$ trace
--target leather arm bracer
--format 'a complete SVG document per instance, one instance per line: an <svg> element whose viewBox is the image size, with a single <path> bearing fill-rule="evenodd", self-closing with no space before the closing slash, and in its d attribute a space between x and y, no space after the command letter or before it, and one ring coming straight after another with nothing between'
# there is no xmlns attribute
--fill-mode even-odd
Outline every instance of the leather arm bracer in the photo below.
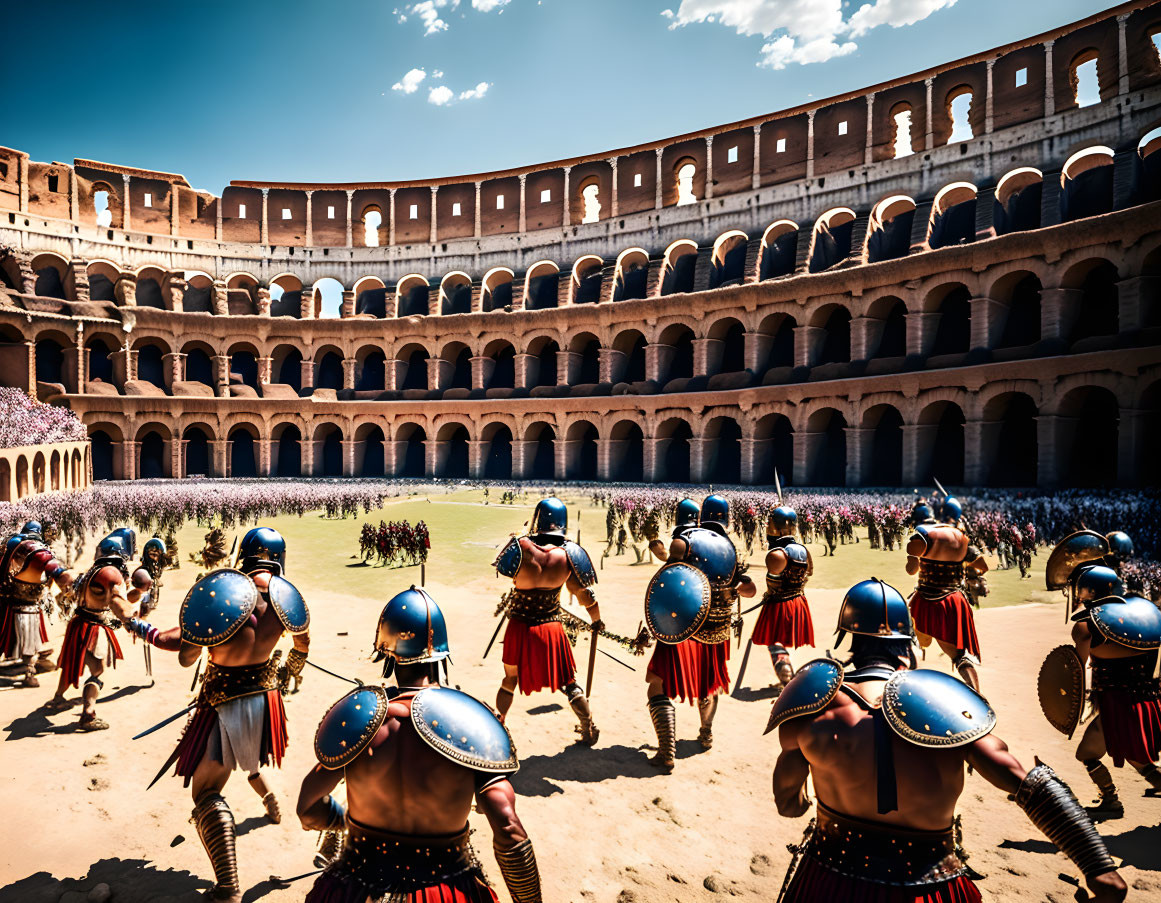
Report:
<svg viewBox="0 0 1161 903"><path fill-rule="evenodd" d="M506 851L495 847L494 852L506 885L514 903L541 903L542 899L540 878L534 851L530 839L525 840Z"/></svg>
<svg viewBox="0 0 1161 903"><path fill-rule="evenodd" d="M144 620L134 617L123 623L124 628L150 644L166 651L178 651L181 643L180 637L175 637L171 640L161 638L159 629Z"/></svg>
<svg viewBox="0 0 1161 903"><path fill-rule="evenodd" d="M1116 866L1096 828L1067 785L1047 765L1038 765L1027 774L1016 793L1016 802L1026 813L1034 825L1074 863L1086 878L1092 877L1114 871Z"/></svg>
<svg viewBox="0 0 1161 903"><path fill-rule="evenodd" d="M306 652L293 648L289 653L285 663L280 667L278 676L280 688L284 694L289 688L292 677L297 685L301 682L301 678L308 656Z"/></svg>

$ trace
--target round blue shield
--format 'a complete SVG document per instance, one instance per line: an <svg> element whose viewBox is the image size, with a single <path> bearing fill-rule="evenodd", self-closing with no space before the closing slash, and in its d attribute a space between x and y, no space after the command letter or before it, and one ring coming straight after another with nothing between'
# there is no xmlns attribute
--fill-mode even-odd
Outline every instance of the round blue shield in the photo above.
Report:
<svg viewBox="0 0 1161 903"><path fill-rule="evenodd" d="M702 626L709 611L711 592L709 580L701 571L685 562L667 564L653 577L646 592L645 609L645 621L650 631L659 642L674 645L689 639Z"/></svg>

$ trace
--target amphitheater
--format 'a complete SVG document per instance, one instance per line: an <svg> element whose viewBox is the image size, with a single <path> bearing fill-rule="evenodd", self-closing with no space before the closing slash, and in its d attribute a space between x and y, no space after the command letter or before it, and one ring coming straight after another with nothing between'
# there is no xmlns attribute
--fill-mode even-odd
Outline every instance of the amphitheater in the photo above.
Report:
<svg viewBox="0 0 1161 903"><path fill-rule="evenodd" d="M505 171L421 181L348 184L233 181L218 197L195 189L180 175L84 160L44 163L0 147L0 381L76 411L89 429L94 478L303 475L770 483L776 469L795 485L912 485L930 480L978 486L1156 484L1161 462L1149 449L1161 426L1161 4L1129 3L1066 27L847 95L644 145Z"/></svg>

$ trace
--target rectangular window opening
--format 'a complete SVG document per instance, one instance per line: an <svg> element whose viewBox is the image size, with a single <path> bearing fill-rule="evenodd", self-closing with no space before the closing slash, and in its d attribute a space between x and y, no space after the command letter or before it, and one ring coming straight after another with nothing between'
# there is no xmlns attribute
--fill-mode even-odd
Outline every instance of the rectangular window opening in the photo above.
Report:
<svg viewBox="0 0 1161 903"><path fill-rule="evenodd" d="M409 208L409 219L414 220L418 219L418 204L412 204Z"/></svg>
<svg viewBox="0 0 1161 903"><path fill-rule="evenodd" d="M59 180L57 175L49 175L47 179L49 192L54 192L52 193L58 192Z"/></svg>
<svg viewBox="0 0 1161 903"><path fill-rule="evenodd" d="M496 205L496 209L500 210L504 209L504 197L502 194L497 196Z"/></svg>
<svg viewBox="0 0 1161 903"><path fill-rule="evenodd" d="M327 211L327 218L333 220L335 217L335 206L328 206Z"/></svg>
<svg viewBox="0 0 1161 903"><path fill-rule="evenodd" d="M551 201L551 189L545 189L541 191L540 196L541 203L547 203Z"/></svg>
<svg viewBox="0 0 1161 903"><path fill-rule="evenodd" d="M776 153L784 153L786 150L786 138L779 138L776 142Z"/></svg>
<svg viewBox="0 0 1161 903"><path fill-rule="evenodd" d="M461 202L454 202L452 206L452 216L457 217L461 215Z"/></svg>
<svg viewBox="0 0 1161 903"><path fill-rule="evenodd" d="M282 208L282 220L289 220L292 218L291 211L289 208Z"/></svg>
<svg viewBox="0 0 1161 903"><path fill-rule="evenodd" d="M246 204L240 204L239 207L238 218L242 219L246 218Z"/></svg>
<svg viewBox="0 0 1161 903"><path fill-rule="evenodd" d="M146 208L152 208L152 197L151 193L146 192L144 195L144 199L143 203Z"/></svg>
<svg viewBox="0 0 1161 903"><path fill-rule="evenodd" d="M634 176L634 181L633 183L634 187L642 187L642 174L637 172Z"/></svg>
<svg viewBox="0 0 1161 903"><path fill-rule="evenodd" d="M842 136L847 134L848 124L846 120L838 122L838 135Z"/></svg>
<svg viewBox="0 0 1161 903"><path fill-rule="evenodd" d="M736 163L738 160L738 146L731 146L727 152L727 163Z"/></svg>
<svg viewBox="0 0 1161 903"><path fill-rule="evenodd" d="M1015 74L1015 87L1025 86L1027 83L1027 77L1028 71L1026 67L1022 67L1017 70Z"/></svg>

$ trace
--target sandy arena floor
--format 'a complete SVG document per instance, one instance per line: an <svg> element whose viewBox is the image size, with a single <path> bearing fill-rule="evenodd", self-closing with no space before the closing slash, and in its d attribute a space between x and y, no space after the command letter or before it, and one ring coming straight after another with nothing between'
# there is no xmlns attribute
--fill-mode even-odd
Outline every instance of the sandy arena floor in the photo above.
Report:
<svg viewBox="0 0 1161 903"><path fill-rule="evenodd" d="M518 697L509 721L522 762L518 809L535 843L547 901L607 901L611 903L776 899L789 858L787 844L798 841L807 820L778 817L769 788L778 741L762 735L770 705L772 668L763 651L751 655L742 687L720 705L711 752L698 747L696 708L678 705L678 767L671 776L659 776L645 762L654 738L645 705L644 660L609 649L638 668L636 675L600 656L591 704L603 735L595 749L574 745L573 717L559 696ZM56 674L43 675L41 689L14 689L12 677L0 677L0 813L0 902L81 903L101 881L111 886L114 903L193 901L209 883L210 867L189 818L192 802L178 779L168 777L145 789L177 740L184 718L135 743L132 735L188 704L191 673L154 649L155 686L148 686L139 646L125 638L126 660L108 674L99 712L113 727L87 735L73 729L79 708L50 716L41 706L52 695ZM356 522L324 522L322 528L340 539L325 548L314 541L318 518L274 520L291 541L290 577L305 591L312 610L312 661L370 682L378 675L367 656L376 618L385 600L417 578L417 569L360 568L352 559ZM239 775L226 788L239 828L238 850L246 901L301 901L312 880L278 881L310 872L317 835L301 831L292 813L300 779L313 764L312 733L325 708L343 693L345 685L308 667L302 692L287 698L291 743L283 769L267 774L287 817L277 826L265 822L259 800ZM1067 639L1059 605L1035 604L981 610L976 619L984 653L983 689L1000 716L997 730L1027 767L1036 755L1056 769L1086 802L1093 787L1072 755L1075 745L1049 727L1036 702L1035 678L1046 651ZM528 513L494 506L479 511L479 530L433 531L435 546L426 585L448 615L453 653L452 681L479 698L492 702L501 672L499 645L482 661L502 584L487 567L496 546ZM960 805L973 866L988 876L980 885L987 900L1066 901L1074 897L1077 874L1003 794L971 775ZM1130 899L1161 900L1161 799L1143 797L1144 781L1129 768L1117 772L1127 816L1102 828L1131 888ZM599 598L610 629L631 635L641 616L643 591L653 566L632 566L630 556L610 558L601 572ZM809 593L819 643L829 643L843 586L871 574L857 572L866 548L840 551L832 589L814 586ZM188 564L168 576L156 624L170 627L196 569ZM486 824L473 815L476 848L492 879L499 882ZM202 530L189 526L181 532L183 558L197 547ZM590 517L591 533L603 536L603 511ZM881 557L892 573L902 565L901 553ZM937 654L925 666L948 669L948 661ZM736 676L742 655L734 649L729 669ZM814 657L809 649L797 651L796 664ZM51 627L55 643L64 631L59 620ZM369 518L401 516L390 508Z"/></svg>

